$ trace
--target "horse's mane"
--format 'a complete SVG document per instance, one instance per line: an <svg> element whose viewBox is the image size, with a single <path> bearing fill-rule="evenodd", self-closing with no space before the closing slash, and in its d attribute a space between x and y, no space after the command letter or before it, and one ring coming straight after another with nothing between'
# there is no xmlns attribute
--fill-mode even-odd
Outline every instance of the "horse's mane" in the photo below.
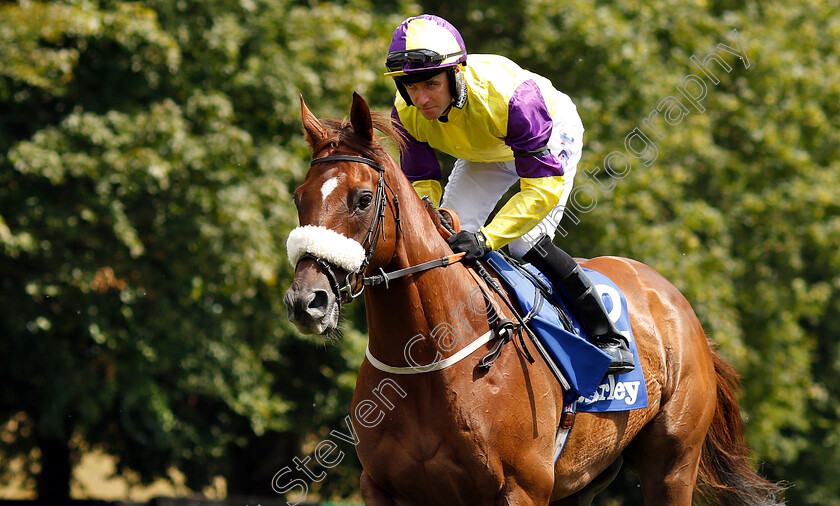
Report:
<svg viewBox="0 0 840 506"><path fill-rule="evenodd" d="M353 128L349 119L345 117L341 119L327 119L319 120L329 133L323 140L312 148L315 153L332 144L345 146L367 157L379 160L389 155L375 136L372 142L356 132ZM375 112L371 112L371 119L374 128L385 135L387 139L394 143L398 150L402 153L406 145L406 139L393 120L388 116Z"/></svg>

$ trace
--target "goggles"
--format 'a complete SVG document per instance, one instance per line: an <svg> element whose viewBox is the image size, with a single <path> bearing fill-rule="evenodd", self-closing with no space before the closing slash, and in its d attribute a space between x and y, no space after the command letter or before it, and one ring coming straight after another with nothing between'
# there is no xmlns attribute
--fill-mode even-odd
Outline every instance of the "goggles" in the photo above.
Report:
<svg viewBox="0 0 840 506"><path fill-rule="evenodd" d="M414 50L395 51L388 54L386 64L389 73L401 72L407 70L419 70L439 67L446 59L464 54L464 50L453 53L442 55L432 50L424 49L412 49Z"/></svg>

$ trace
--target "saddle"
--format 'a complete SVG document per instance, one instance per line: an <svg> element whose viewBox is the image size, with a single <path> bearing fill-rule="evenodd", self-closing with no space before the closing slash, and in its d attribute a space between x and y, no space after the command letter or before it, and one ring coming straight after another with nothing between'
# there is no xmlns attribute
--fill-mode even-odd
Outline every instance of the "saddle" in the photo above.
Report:
<svg viewBox="0 0 840 506"><path fill-rule="evenodd" d="M481 260L505 283L512 298L516 299L522 312L521 319L535 346L550 367L562 375L558 379L566 390L566 403L582 411L598 412L637 409L647 406L646 386L628 316L626 300L618 287L603 274L587 269L588 274L599 291L611 316L619 330L627 337L637 367L631 372L617 376L605 374L610 362L609 357L588 341L586 334L556 288L532 265L520 262L499 252L490 252ZM438 230L444 238L460 229L457 215L449 209L440 209L441 226ZM428 201L426 206L435 209Z"/></svg>

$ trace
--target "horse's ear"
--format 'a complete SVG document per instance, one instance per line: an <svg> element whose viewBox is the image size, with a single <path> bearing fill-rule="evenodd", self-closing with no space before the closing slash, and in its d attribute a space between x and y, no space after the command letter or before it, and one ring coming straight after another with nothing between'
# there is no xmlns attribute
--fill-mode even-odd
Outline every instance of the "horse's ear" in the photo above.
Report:
<svg viewBox="0 0 840 506"><path fill-rule="evenodd" d="M354 92L353 97L353 101L351 109L351 124L355 132L362 136L368 140L374 139L373 124L369 107L366 101L358 93Z"/></svg>
<svg viewBox="0 0 840 506"><path fill-rule="evenodd" d="M306 105L302 94L300 95L301 107L301 116L306 139L312 151L319 142L327 136L327 131L321 123L308 108Z"/></svg>

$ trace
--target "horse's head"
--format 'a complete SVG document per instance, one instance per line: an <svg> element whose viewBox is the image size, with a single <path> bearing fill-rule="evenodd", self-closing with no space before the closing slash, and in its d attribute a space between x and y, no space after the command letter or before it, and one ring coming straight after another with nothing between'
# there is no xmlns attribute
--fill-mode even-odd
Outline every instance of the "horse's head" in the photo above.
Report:
<svg viewBox="0 0 840 506"><path fill-rule="evenodd" d="M399 207L386 179L386 172L395 170L397 166L375 137L374 128L382 131L399 143L399 137L388 118L371 112L364 99L355 92L349 120L318 120L310 111L301 97L302 121L313 158L304 182L294 193L300 226L290 234L287 246L290 261L296 265L294 280L284 299L290 320L304 333L326 333L336 329L341 302L357 295L361 291L360 280L366 269L387 264L394 254L398 225Z"/></svg>

